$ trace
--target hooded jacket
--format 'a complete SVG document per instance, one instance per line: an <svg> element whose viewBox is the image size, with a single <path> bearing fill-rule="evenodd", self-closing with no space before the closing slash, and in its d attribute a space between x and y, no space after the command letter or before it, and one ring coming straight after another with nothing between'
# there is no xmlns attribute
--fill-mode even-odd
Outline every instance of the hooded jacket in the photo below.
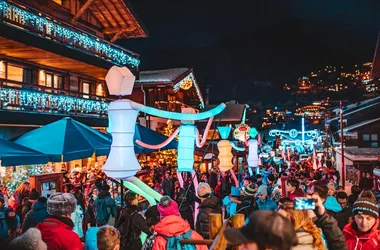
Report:
<svg viewBox="0 0 380 250"><path fill-rule="evenodd" d="M214 196L213 196L206 199L200 204L199 208L199 212L197 216L196 227L196 231L205 239L209 239L209 233L210 229L209 224L209 214L212 213L222 213L222 210L218 198Z"/></svg>
<svg viewBox="0 0 380 250"><path fill-rule="evenodd" d="M317 250L317 248L313 246L314 240L313 236L310 233L301 231L303 232L297 232L296 235L298 240L298 244L290 249L294 250Z"/></svg>
<svg viewBox="0 0 380 250"><path fill-rule="evenodd" d="M42 239L46 244L49 249L72 250L82 250L83 248L80 240L77 234L72 231L74 225L70 218L62 217L56 217L51 216L43 221L43 222L39 224L35 227L41 231Z"/></svg>
<svg viewBox="0 0 380 250"><path fill-rule="evenodd" d="M346 244L348 248L348 250L376 250L380 249L380 226L379 219L377 219L377 221L370 232L368 233L361 233L357 230L355 228L357 227L355 222L352 223L345 226L343 232L344 235L346 240Z"/></svg>
<svg viewBox="0 0 380 250"><path fill-rule="evenodd" d="M22 231L23 233L30 228L35 227L36 227L37 224L44 221L45 219L49 217L49 214L47 213L47 209L44 203L38 201L34 203L32 207L32 210L27 213L22 227Z"/></svg>
<svg viewBox="0 0 380 250"><path fill-rule="evenodd" d="M156 225L154 229L157 234L152 250L162 250L166 249L167 240L162 236L171 237L183 234L191 230L189 223L184 220L180 217L175 215L171 215L166 217L165 217ZM196 232L192 230L191 239L200 240L204 239ZM203 245L196 245L196 250L208 250L207 246Z"/></svg>

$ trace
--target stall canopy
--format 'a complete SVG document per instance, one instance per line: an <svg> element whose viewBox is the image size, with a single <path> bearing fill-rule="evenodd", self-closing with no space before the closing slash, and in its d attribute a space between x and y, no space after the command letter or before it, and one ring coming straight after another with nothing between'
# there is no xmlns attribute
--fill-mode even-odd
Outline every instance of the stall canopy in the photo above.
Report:
<svg viewBox="0 0 380 250"><path fill-rule="evenodd" d="M12 166L21 165L40 164L44 164L48 162L48 156L42 153L10 141L5 140L0 138L0 152L1 166Z"/></svg>
<svg viewBox="0 0 380 250"><path fill-rule="evenodd" d="M146 143L153 145L159 144L165 141L165 140L169 138L155 131L136 123L135 131L134 140L139 140ZM148 154L157 151L157 150L150 149L144 148L136 144L134 145L135 153L139 154L143 153ZM178 143L175 139L166 146L161 149L162 150L173 149L177 149L178 145Z"/></svg>
<svg viewBox="0 0 380 250"><path fill-rule="evenodd" d="M41 152L49 156L49 160L54 162L67 161L89 157L91 157L94 153L98 156L107 155L110 149L110 139L102 133L70 118L67 117L60 120L29 132L18 138L15 142L19 144Z"/></svg>

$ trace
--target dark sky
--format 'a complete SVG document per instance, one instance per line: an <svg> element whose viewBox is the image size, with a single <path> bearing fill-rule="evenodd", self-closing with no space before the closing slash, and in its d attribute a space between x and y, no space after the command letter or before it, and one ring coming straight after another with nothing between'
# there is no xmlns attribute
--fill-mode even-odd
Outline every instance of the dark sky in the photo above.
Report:
<svg viewBox="0 0 380 250"><path fill-rule="evenodd" d="M270 81L276 86L267 89L259 88L261 92L269 91L285 83L295 83L298 77L328 64L349 65L372 61L380 25L380 0L370 0L267 0L263 1L247 0L234 1L194 0L190 1L180 0L129 0L130 5L148 31L149 38L118 41L119 44L141 54L141 70L186 67L194 68L195 75L201 87L211 84L211 100L223 100L236 99L243 101L263 98L276 99L276 95L261 95L257 97L256 81Z"/></svg>

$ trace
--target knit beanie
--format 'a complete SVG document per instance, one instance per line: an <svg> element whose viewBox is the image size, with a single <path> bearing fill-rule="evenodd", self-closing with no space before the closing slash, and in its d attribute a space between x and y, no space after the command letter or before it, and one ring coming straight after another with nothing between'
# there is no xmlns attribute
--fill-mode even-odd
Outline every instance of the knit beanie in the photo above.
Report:
<svg viewBox="0 0 380 250"><path fill-rule="evenodd" d="M200 183L199 184L197 189L197 193L199 197L204 198L208 198L208 197L211 193L211 188L209 184L207 183L202 183L204 182Z"/></svg>
<svg viewBox="0 0 380 250"><path fill-rule="evenodd" d="M363 214L372 216L377 219L379 215L378 210L379 212L379 208L377 205L375 201L369 198L360 198L354 203L353 208L353 214L355 215L359 214L359 215Z"/></svg>
<svg viewBox="0 0 380 250"><path fill-rule="evenodd" d="M53 194L49 197L49 198L47 202L47 211L49 215L55 215L59 216L61 215L70 214L74 212L76 208L77 204L77 201L73 194L67 193L62 193L58 192Z"/></svg>
<svg viewBox="0 0 380 250"><path fill-rule="evenodd" d="M256 195L258 188L257 184L253 183L249 184L249 185L245 187L244 192L247 196L252 196Z"/></svg>
<svg viewBox="0 0 380 250"><path fill-rule="evenodd" d="M37 192L35 188L33 188L29 195L29 200L37 200L40 196L38 192Z"/></svg>
<svg viewBox="0 0 380 250"><path fill-rule="evenodd" d="M261 185L258 189L258 193L257 191L258 195L262 194L260 195L266 195L267 197L268 193L267 190L267 186L266 185Z"/></svg>
<svg viewBox="0 0 380 250"><path fill-rule="evenodd" d="M174 215L180 216L180 214L178 208L178 204L168 196L163 196L160 200L159 205L158 203L157 209L160 214L160 217L163 218L167 216Z"/></svg>

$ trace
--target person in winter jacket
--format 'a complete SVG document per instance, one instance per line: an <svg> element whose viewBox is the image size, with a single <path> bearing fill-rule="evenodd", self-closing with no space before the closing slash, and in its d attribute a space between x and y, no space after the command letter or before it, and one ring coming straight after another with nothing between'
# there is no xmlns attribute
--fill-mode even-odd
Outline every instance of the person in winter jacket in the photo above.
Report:
<svg viewBox="0 0 380 250"><path fill-rule="evenodd" d="M22 226L22 233L26 232L29 228L36 227L37 224L44 221L49 215L47 212L46 201L48 200L44 197L40 197L32 206L32 210L30 211L26 214L24 222Z"/></svg>
<svg viewBox="0 0 380 250"><path fill-rule="evenodd" d="M83 223L84 213L82 207L77 203L76 209L75 210L71 215L71 220L73 221L74 225L73 231L78 234L79 238L83 238L84 236L83 230L83 226L82 221ZM78 200L77 201L78 203Z"/></svg>
<svg viewBox="0 0 380 250"><path fill-rule="evenodd" d="M19 206L21 206L24 199L24 198L28 198L30 189L30 183L27 181L25 181L19 185L15 191L13 195L14 199L15 199L15 203L13 207L14 210L16 211Z"/></svg>
<svg viewBox="0 0 380 250"><path fill-rule="evenodd" d="M162 250L167 249L167 242L172 238L176 237L180 237L185 234L188 234L189 238L196 240L204 240L196 231L191 230L189 223L181 218L178 209L178 204L167 196L161 198L160 202L157 207L160 214L161 219L159 223L155 225L154 229L156 236L153 246L152 250ZM208 250L207 246L203 245L196 245L196 250Z"/></svg>
<svg viewBox="0 0 380 250"><path fill-rule="evenodd" d="M236 213L237 209L237 206L243 202L239 200L240 194L240 189L236 187L231 187L231 194L228 196L224 197L223 202L224 207L225 205L226 211L226 216L224 217L228 218Z"/></svg>
<svg viewBox="0 0 380 250"><path fill-rule="evenodd" d="M36 228L41 231L42 239L46 244L49 250L57 249L64 250L83 250L82 244L79 237L73 230L74 224L70 218L70 215L75 211L77 204L76 198L72 194L68 193L63 193L57 192L50 196L47 202L47 211L50 216L41 223L37 224Z"/></svg>
<svg viewBox="0 0 380 250"><path fill-rule="evenodd" d="M292 250L324 250L326 249L322 238L321 229L316 226L311 219L307 210L303 210L287 209L287 218L289 218L293 224L296 231L298 242L297 246L293 246Z"/></svg>
<svg viewBox="0 0 380 250"><path fill-rule="evenodd" d="M41 237L41 233L38 229L34 228L29 228L25 233L18 237L12 240L8 246L8 250L47 250L47 246L43 241Z"/></svg>
<svg viewBox="0 0 380 250"><path fill-rule="evenodd" d="M346 193L344 192L339 192L336 194L336 198L339 204L341 205L342 211L338 212L335 217L338 223L339 228L342 230L343 230L344 226L348 224L353 216L352 209L353 208L348 205L348 197Z"/></svg>
<svg viewBox="0 0 380 250"><path fill-rule="evenodd" d="M115 200L112 198L110 193L109 192L110 188L107 184L103 184L105 185L102 185L102 190L94 202L94 207L95 215L97 226L102 226L107 224L111 216L116 219L117 212L117 208Z"/></svg>
<svg viewBox="0 0 380 250"><path fill-rule="evenodd" d="M295 198L300 197L304 197L305 195L303 191L299 188L300 184L299 181L295 180L292 179L287 182L287 186L288 198L293 201Z"/></svg>
<svg viewBox="0 0 380 250"><path fill-rule="evenodd" d="M163 192L163 194L168 196L173 197L174 191L173 181L170 177L170 172L166 172L165 174L165 178L163 179L161 184Z"/></svg>
<svg viewBox="0 0 380 250"><path fill-rule="evenodd" d="M200 206L199 207L199 212L197 216L196 225L196 231L205 239L209 239L210 226L209 225L209 214L212 213L222 213L222 209L221 208L219 199L215 196L210 197L211 193L211 187L206 183L199 183L197 190L198 197L200 198L201 202Z"/></svg>
<svg viewBox="0 0 380 250"><path fill-rule="evenodd" d="M5 207L5 202L3 198L0 198L0 246L6 245L9 241L11 239L9 235L9 231L16 231L19 226L19 222L20 222L19 216L17 216L13 210L14 209L9 209Z"/></svg>
<svg viewBox="0 0 380 250"><path fill-rule="evenodd" d="M21 209L20 216L21 224L23 224L25 219L26 214L32 209L33 204L37 201L40 196L38 192L37 192L35 188L33 188L31 192L29 194L28 200L26 200L23 204Z"/></svg>
<svg viewBox="0 0 380 250"><path fill-rule="evenodd" d="M143 232L149 236L152 234L144 218L138 212L138 201L137 197L133 195L127 194L125 198L128 207L122 209L120 216L116 225L121 234L120 249L125 250L125 249L132 250L141 250L142 246L142 243L140 239L141 232Z"/></svg>
<svg viewBox="0 0 380 250"><path fill-rule="evenodd" d="M277 205L276 204L268 195L267 189L266 185L260 185L257 192L258 196L257 203L259 210L269 210L274 211L277 209Z"/></svg>
<svg viewBox="0 0 380 250"><path fill-rule="evenodd" d="M322 231L325 240L327 245L327 249L342 250L347 250L347 246L346 246L342 231L338 228L337 221L326 212L326 208L324 207L322 199L320 198L318 194L313 194L306 197L315 200L315 205L316 209L313 211L309 210L310 214L314 214L316 216L311 216L314 222Z"/></svg>
<svg viewBox="0 0 380 250"><path fill-rule="evenodd" d="M366 197L364 198L360 198L354 203L353 207L354 221L351 223L345 226L343 232L345 237L348 250L378 250L380 247L380 229L379 212L379 208L374 200Z"/></svg>

